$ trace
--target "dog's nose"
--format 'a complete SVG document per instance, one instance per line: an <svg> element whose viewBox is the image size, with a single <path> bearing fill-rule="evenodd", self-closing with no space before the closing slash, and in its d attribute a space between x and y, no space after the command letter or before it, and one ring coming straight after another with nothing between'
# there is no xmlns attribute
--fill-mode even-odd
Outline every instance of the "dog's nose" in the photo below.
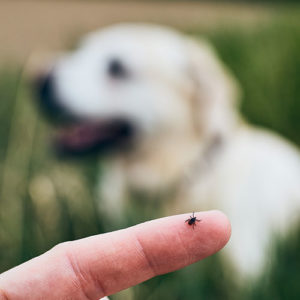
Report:
<svg viewBox="0 0 300 300"><path fill-rule="evenodd" d="M37 79L36 80L35 84L38 98L39 98L40 102L42 108L51 112L52 110L52 112L58 109L58 106L57 101L55 98L54 81L52 73L49 73L45 75L39 75Z"/></svg>
<svg viewBox="0 0 300 300"><path fill-rule="evenodd" d="M39 94L41 98L48 97L48 96L52 89L53 83L53 78L52 73L48 73L46 74L39 74L36 80L36 86L38 90Z"/></svg>
<svg viewBox="0 0 300 300"><path fill-rule="evenodd" d="M59 102L55 85L55 80L52 72L49 72L46 74L39 75L35 81L35 88L37 96L39 100L39 105L41 109L45 112L48 117L58 119L65 119L61 117L66 115L66 113L62 106Z"/></svg>

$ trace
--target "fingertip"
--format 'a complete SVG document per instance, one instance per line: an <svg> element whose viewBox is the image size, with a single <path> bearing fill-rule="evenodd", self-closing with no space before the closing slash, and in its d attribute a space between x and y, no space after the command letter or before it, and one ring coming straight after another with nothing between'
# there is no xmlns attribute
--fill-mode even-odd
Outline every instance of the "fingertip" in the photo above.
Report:
<svg viewBox="0 0 300 300"><path fill-rule="evenodd" d="M210 211L214 219L214 229L215 233L219 238L219 247L218 251L224 247L228 242L231 236L231 225L229 220L227 216L221 211L217 210L212 210L214 211Z"/></svg>
<svg viewBox="0 0 300 300"><path fill-rule="evenodd" d="M223 212L216 210L211 210L213 211L195 212L195 216L202 222L197 223L193 230L186 222L182 228L181 235L187 249L191 255L190 257L193 262L200 260L217 252L221 250L227 243L230 238L231 232L231 226L229 221L227 217Z"/></svg>

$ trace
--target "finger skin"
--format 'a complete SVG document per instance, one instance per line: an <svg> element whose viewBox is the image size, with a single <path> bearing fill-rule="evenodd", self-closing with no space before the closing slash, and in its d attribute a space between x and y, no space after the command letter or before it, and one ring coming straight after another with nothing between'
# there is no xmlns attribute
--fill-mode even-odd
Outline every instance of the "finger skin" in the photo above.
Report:
<svg viewBox="0 0 300 300"><path fill-rule="evenodd" d="M44 254L5 273L0 276L0 300L39 299L80 299L84 300L97 299L112 294L158 275L176 270L202 259L220 250L226 244L229 239L231 231L229 221L223 213L216 211L195 213L196 217L202 221L193 228L184 221L189 214L172 216L143 223L126 229L61 244Z"/></svg>

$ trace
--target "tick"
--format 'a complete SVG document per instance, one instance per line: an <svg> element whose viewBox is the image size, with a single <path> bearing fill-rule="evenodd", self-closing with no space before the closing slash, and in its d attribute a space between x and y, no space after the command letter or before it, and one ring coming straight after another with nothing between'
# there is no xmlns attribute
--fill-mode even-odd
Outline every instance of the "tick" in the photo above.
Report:
<svg viewBox="0 0 300 300"><path fill-rule="evenodd" d="M188 222L188 225L193 226L193 230L196 225L196 222L200 222L202 220L196 219L198 218L194 215L194 211L192 217L191 215L189 219L185 220L185 222Z"/></svg>

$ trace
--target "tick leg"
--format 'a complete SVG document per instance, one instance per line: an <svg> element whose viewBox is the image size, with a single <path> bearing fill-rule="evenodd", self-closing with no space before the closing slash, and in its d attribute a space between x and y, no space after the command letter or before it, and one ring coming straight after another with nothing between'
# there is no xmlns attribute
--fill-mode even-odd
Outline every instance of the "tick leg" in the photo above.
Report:
<svg viewBox="0 0 300 300"><path fill-rule="evenodd" d="M196 219L197 222L201 222L201 220Z"/></svg>
<svg viewBox="0 0 300 300"><path fill-rule="evenodd" d="M190 220L188 219L186 220L184 221L187 222Z"/></svg>

